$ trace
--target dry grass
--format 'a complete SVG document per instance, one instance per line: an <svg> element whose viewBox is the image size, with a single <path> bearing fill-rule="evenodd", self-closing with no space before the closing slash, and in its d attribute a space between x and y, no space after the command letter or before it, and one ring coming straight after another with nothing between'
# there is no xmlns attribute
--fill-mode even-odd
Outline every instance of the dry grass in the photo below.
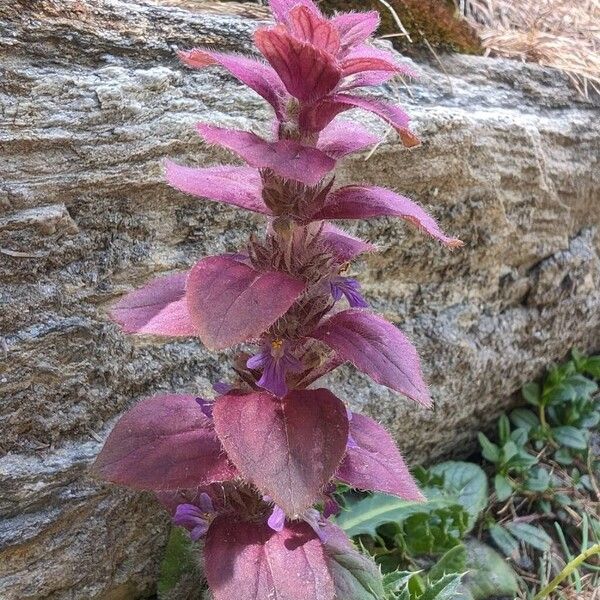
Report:
<svg viewBox="0 0 600 600"><path fill-rule="evenodd" d="M587 97L591 89L600 94L600 0L455 0L460 11L477 30L487 53L534 62L561 70L568 75L583 95Z"/></svg>

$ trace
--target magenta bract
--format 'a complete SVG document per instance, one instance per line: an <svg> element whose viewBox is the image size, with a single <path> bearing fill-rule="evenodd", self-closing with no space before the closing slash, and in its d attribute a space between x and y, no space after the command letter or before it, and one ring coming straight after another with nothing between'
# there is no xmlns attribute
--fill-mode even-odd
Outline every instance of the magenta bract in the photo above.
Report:
<svg viewBox="0 0 600 600"><path fill-rule="evenodd" d="M209 348L222 349L257 337L288 310L305 288L305 283L285 273L276 271L260 272L232 257L226 256L217 256L204 259L195 265L189 275L187 283L187 300L190 317L201 339ZM278 290L277 294L273 294L274 289Z"/></svg>
<svg viewBox="0 0 600 600"><path fill-rule="evenodd" d="M352 487L364 490L371 490L394 495L406 500L420 501L424 498L391 437L384 428L368 417L358 414L353 414L350 423L350 435L353 442L352 447L348 447L346 455L336 474L336 478Z"/></svg>
<svg viewBox="0 0 600 600"><path fill-rule="evenodd" d="M427 407L431 406L431 399L422 375L418 355L415 348L399 329L384 319L370 312L356 309L350 309L338 313L323 323L310 335L331 347L342 360L351 362L360 370L367 374L375 381L399 392Z"/></svg>
<svg viewBox="0 0 600 600"><path fill-rule="evenodd" d="M252 393L245 395L225 395L217 400L214 410L215 427L228 455L244 477L254 484L262 493L267 495L289 515L298 515L318 500L322 489L331 478L344 456L349 429L346 410L342 402L326 389L292 391L284 399L280 400L268 393Z"/></svg>
<svg viewBox="0 0 600 600"><path fill-rule="evenodd" d="M123 415L111 433L93 467L95 473L109 481L138 489L161 490L171 490L196 487L214 482L231 480L235 475L235 469L229 462L215 433L212 422L204 415L194 396L186 395L159 395L141 401Z"/></svg>

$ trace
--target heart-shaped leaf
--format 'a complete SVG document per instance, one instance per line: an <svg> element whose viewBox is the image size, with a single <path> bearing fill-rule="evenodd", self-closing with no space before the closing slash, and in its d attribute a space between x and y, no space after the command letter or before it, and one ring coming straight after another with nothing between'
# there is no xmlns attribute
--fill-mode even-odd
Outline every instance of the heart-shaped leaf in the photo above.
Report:
<svg viewBox="0 0 600 600"><path fill-rule="evenodd" d="M351 309L338 313L320 325L310 336L319 339L335 351L342 360L351 362L359 369L370 376L376 382L387 386L428 407L432 406L430 396L422 376L417 351L407 338L395 326L378 316L366 311Z"/></svg>
<svg viewBox="0 0 600 600"><path fill-rule="evenodd" d="M281 400L265 392L221 396L216 402L213 413L217 432L230 458L245 478L251 482L264 494L268 495L290 516L299 515L319 499L322 489L330 480L343 457L348 436L348 421L345 407L339 399L326 389L294 390Z"/></svg>
<svg viewBox="0 0 600 600"><path fill-rule="evenodd" d="M327 566L321 542L311 528L304 522L288 523L281 532L273 532L266 523L238 522L220 516L212 523L207 536L205 551L205 567L207 579L215 600L231 600L235 598L250 600L280 599L285 600L332 600L336 598L332 578Z"/></svg>
<svg viewBox="0 0 600 600"><path fill-rule="evenodd" d="M275 271L260 272L231 256L214 256L203 259L194 266L188 278L186 294L190 316L204 344L211 349L223 349L259 336L263 332L288 310L305 288L305 283L284 273Z"/></svg>
<svg viewBox="0 0 600 600"><path fill-rule="evenodd" d="M152 397L141 401L122 416L112 431L93 466L93 471L106 480L138 489L161 490L173 490L183 488L192 488L215 482L230 480L235 476L235 469L228 461L210 420L203 413L194 395L171 395L167 394Z"/></svg>
<svg viewBox="0 0 600 600"><path fill-rule="evenodd" d="M391 494L407 500L424 500L424 497L410 473L400 453L391 437L384 428L371 419L363 415L353 413L350 423L350 443L345 457L336 474L336 478L351 486L359 489L376 491Z"/></svg>

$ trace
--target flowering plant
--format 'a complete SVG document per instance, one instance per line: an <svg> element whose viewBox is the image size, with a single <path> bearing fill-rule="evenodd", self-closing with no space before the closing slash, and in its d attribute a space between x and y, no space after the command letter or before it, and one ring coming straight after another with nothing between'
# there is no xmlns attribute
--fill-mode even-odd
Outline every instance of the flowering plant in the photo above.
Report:
<svg viewBox="0 0 600 600"><path fill-rule="evenodd" d="M383 593L377 567L357 551L328 517L339 510L332 496L336 482L416 500L422 497L391 437L369 417L353 413L330 390L313 387L317 379L348 361L378 382L428 407L431 402L414 346L396 327L369 310L357 281L344 275L348 262L375 247L335 227L329 220L397 216L410 222L451 248L461 241L446 236L432 218L414 202L387 189L368 185L335 186L332 174L338 159L374 144L378 139L358 124L335 117L355 107L375 113L394 127L406 147L419 144L402 109L359 93L362 88L383 83L396 74L412 74L389 54L370 45L367 40L379 25L377 12L340 14L326 19L311 0L270 0L276 25L257 29L254 42L266 61L197 48L180 54L182 61L192 68L220 66L264 98L275 111L273 139L266 140L253 133L200 124L196 128L205 141L231 150L249 165L190 168L169 162L166 169L168 183L184 192L266 215L268 226L262 239L252 236L243 252L203 258L189 272L163 276L121 299L111 313L127 333L199 337L208 348L220 350L244 343L256 344L253 354L238 353L233 361L231 381L215 383L215 401L188 395L163 394L141 401L117 422L95 464L95 471L109 481L155 492L171 511L175 523L188 529L193 540L205 537L205 573L215 599L358 600L380 597ZM350 308L339 309L345 298Z"/></svg>

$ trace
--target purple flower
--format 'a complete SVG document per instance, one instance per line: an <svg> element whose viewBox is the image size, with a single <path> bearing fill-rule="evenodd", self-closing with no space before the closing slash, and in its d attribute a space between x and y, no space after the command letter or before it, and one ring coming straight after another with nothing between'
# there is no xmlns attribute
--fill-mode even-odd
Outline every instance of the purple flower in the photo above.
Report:
<svg viewBox="0 0 600 600"><path fill-rule="evenodd" d="M356 308L364 308L368 307L368 304L362 296L360 292L360 285L358 281L354 279L340 276L336 276L330 283L332 296L335 301L339 301L344 296L345 296L350 306Z"/></svg>
<svg viewBox="0 0 600 600"><path fill-rule="evenodd" d="M196 541L205 535L215 514L212 500L208 494L201 493L196 504L178 504L173 520L174 524L185 528L190 532L190 536L193 541Z"/></svg>
<svg viewBox="0 0 600 600"><path fill-rule="evenodd" d="M207 418L212 419L213 417L213 410L214 402L197 396L196 401L200 407L202 412Z"/></svg>
<svg viewBox="0 0 600 600"><path fill-rule="evenodd" d="M268 524L271 529L277 532L281 532L285 526L285 522L286 516L284 511L279 506L275 505L271 514L268 520Z"/></svg>
<svg viewBox="0 0 600 600"><path fill-rule="evenodd" d="M325 526L326 522L324 516L317 510L312 508L307 510L299 517L311 527L323 542L325 542ZM271 529L277 532L281 532L285 526L286 515L282 508L275 504L273 510L268 520L268 524Z"/></svg>
<svg viewBox="0 0 600 600"><path fill-rule="evenodd" d="M264 345L259 353L248 360L246 364L247 368L255 370L262 369L262 375L257 384L261 387L269 391L279 397L284 397L288 391L288 387L286 381L286 376L288 372L298 372L302 371L303 367L302 363L291 353L288 342L278 339L274 339L269 343Z"/></svg>

